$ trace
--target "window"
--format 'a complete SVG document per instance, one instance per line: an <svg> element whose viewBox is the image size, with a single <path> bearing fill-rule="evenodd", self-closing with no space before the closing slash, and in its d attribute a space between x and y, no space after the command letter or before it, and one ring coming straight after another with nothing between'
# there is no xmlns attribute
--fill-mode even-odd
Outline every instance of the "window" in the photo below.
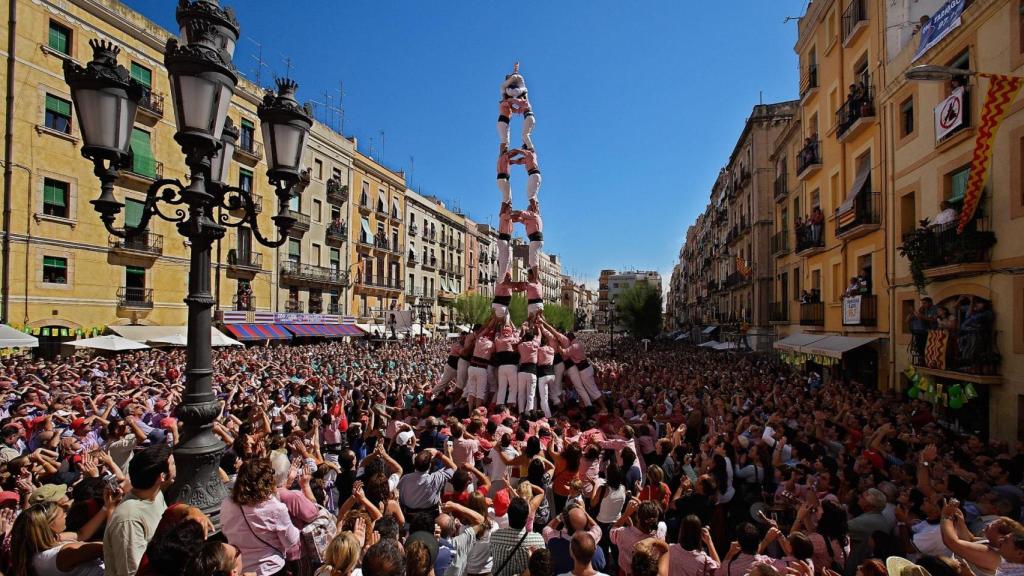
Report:
<svg viewBox="0 0 1024 576"><path fill-rule="evenodd" d="M144 295L142 291L146 288L146 272L145 268L134 266L125 266L125 283L127 300L139 301L144 300Z"/></svg>
<svg viewBox="0 0 1024 576"><path fill-rule="evenodd" d="M830 91L828 100L829 106L829 117L833 127L837 121L837 112L839 108L839 101L838 88L834 88Z"/></svg>
<svg viewBox="0 0 1024 576"><path fill-rule="evenodd" d="M253 184L253 171L245 169L239 169L239 188L251 193Z"/></svg>
<svg viewBox="0 0 1024 576"><path fill-rule="evenodd" d="M292 196L289 200L289 209L293 212L301 212L301 196L296 194Z"/></svg>
<svg viewBox="0 0 1024 576"><path fill-rule="evenodd" d="M126 198L125 203L124 212L125 216L124 225L126 229L136 229L141 225L145 206L145 203L131 198Z"/></svg>
<svg viewBox="0 0 1024 576"><path fill-rule="evenodd" d="M61 257L43 256L43 282L53 284L67 284L67 258Z"/></svg>
<svg viewBox="0 0 1024 576"><path fill-rule="evenodd" d="M391 236L392 245L392 249L397 250L399 246L399 235L397 231L393 229Z"/></svg>
<svg viewBox="0 0 1024 576"><path fill-rule="evenodd" d="M333 168L332 171L332 178L333 178L338 181L341 181L342 177L342 175L341 170L337 168Z"/></svg>
<svg viewBox="0 0 1024 576"><path fill-rule="evenodd" d="M331 221L332 223L336 222L340 222L341 218L341 213L340 209L336 207L332 207L331 212Z"/></svg>
<svg viewBox="0 0 1024 576"><path fill-rule="evenodd" d="M901 130L901 136L904 137L908 136L914 132L915 127L914 108L913 97L908 97L900 106Z"/></svg>
<svg viewBox="0 0 1024 576"><path fill-rule="evenodd" d="M131 62L131 68L130 72L131 78L135 80L147 88L152 88L152 72L150 69L135 62Z"/></svg>
<svg viewBox="0 0 1024 576"><path fill-rule="evenodd" d="M316 179L323 180L323 162L319 159L314 159L314 171Z"/></svg>
<svg viewBox="0 0 1024 576"><path fill-rule="evenodd" d="M130 171L134 173L150 179L156 179L157 175L157 163L152 153L151 142L151 134L143 130L133 127L130 144L131 164Z"/></svg>
<svg viewBox="0 0 1024 576"><path fill-rule="evenodd" d="M811 271L811 289L816 290L820 292L821 288L821 269L816 269Z"/></svg>
<svg viewBox="0 0 1024 576"><path fill-rule="evenodd" d="M71 42L72 34L70 29L52 20L49 23L48 47L56 52L71 56Z"/></svg>
<svg viewBox="0 0 1024 576"><path fill-rule="evenodd" d="M312 216L314 222L320 222L322 217L322 202L318 199L314 199L312 203L313 207L313 211Z"/></svg>
<svg viewBox="0 0 1024 576"><path fill-rule="evenodd" d="M900 197L900 230L901 238L905 238L914 233L917 227L916 202L915 192L911 192Z"/></svg>
<svg viewBox="0 0 1024 576"><path fill-rule="evenodd" d="M314 243L312 246L312 254L311 258L310 263L316 266L319 266L321 261L321 246Z"/></svg>
<svg viewBox="0 0 1024 576"><path fill-rule="evenodd" d="M408 284L407 288L410 295L415 295L415 274L409 274L408 279Z"/></svg>
<svg viewBox="0 0 1024 576"><path fill-rule="evenodd" d="M50 94L46 94L45 99L45 127L51 130L66 134L71 134L71 102Z"/></svg>
<svg viewBox="0 0 1024 576"><path fill-rule="evenodd" d="M793 300L800 300L801 284L801 277L799 267L793 269Z"/></svg>
<svg viewBox="0 0 1024 576"><path fill-rule="evenodd" d="M249 152L253 152L254 148L255 125L249 120L242 117L240 124L240 134L239 147L243 150Z"/></svg>
<svg viewBox="0 0 1024 576"><path fill-rule="evenodd" d="M48 216L52 216L62 218L67 218L69 214L69 208L70 188L68 183L45 177L43 187L43 213Z"/></svg>
<svg viewBox="0 0 1024 576"><path fill-rule="evenodd" d="M298 264L301 260L301 244L299 240L293 238L289 238L288 243L288 261Z"/></svg>
<svg viewBox="0 0 1024 576"><path fill-rule="evenodd" d="M864 278L867 284L867 292L872 294L872 288L873 284L872 279L873 270L872 261L872 254L868 253L857 257L857 268L856 273Z"/></svg>
<svg viewBox="0 0 1024 576"><path fill-rule="evenodd" d="M952 204L958 204L963 201L970 172L970 166L968 165L952 173L948 177L948 192L945 199Z"/></svg>
<svg viewBox="0 0 1024 576"><path fill-rule="evenodd" d="M340 250L336 248L331 248L329 253L330 261L330 268L336 272L340 270L341 266Z"/></svg>

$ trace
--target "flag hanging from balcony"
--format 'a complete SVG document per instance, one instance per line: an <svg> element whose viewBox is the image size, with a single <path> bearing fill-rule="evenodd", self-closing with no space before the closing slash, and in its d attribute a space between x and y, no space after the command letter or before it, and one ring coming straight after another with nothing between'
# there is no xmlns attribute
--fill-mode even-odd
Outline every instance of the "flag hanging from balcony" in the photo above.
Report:
<svg viewBox="0 0 1024 576"><path fill-rule="evenodd" d="M737 255L735 260L737 272L745 278L749 278L752 272L752 270L748 264L738 255Z"/></svg>
<svg viewBox="0 0 1024 576"><path fill-rule="evenodd" d="M1009 106L1013 101L1020 90L1024 79L1020 77L990 74L979 74L979 76L989 79L990 84L985 100L976 134L974 151L970 167L970 174L965 193L964 201L957 229L957 233L962 233L965 227L974 217L991 164L993 140Z"/></svg>

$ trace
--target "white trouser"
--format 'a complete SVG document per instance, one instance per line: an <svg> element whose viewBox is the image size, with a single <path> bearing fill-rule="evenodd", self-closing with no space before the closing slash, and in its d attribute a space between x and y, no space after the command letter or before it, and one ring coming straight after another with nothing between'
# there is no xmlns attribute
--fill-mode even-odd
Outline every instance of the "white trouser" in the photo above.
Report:
<svg viewBox="0 0 1024 576"><path fill-rule="evenodd" d="M457 368L456 384L459 389L465 390L468 382L468 371L470 367L469 361L463 358L459 358ZM466 397L470 396L467 392Z"/></svg>
<svg viewBox="0 0 1024 576"><path fill-rule="evenodd" d="M505 145L509 144L510 137L509 122L499 119L497 123L497 132L499 137L500 143ZM525 122L524 127L525 129Z"/></svg>
<svg viewBox="0 0 1024 576"><path fill-rule="evenodd" d="M482 367L469 366L469 378L466 390L466 396L476 398L482 401L486 401L487 395L487 369Z"/></svg>
<svg viewBox="0 0 1024 576"><path fill-rule="evenodd" d="M502 195L502 201L505 203L511 203L511 191L510 180L507 178L499 177L497 180L497 185Z"/></svg>
<svg viewBox="0 0 1024 576"><path fill-rule="evenodd" d="M517 366L513 364L504 364L497 367L498 383L496 400L495 401L497 405L508 404L516 404L518 395L517 378Z"/></svg>
<svg viewBox="0 0 1024 576"><path fill-rule="evenodd" d="M595 371L592 365L579 372L585 389L591 400L595 401L601 398L601 393L596 384Z"/></svg>
<svg viewBox="0 0 1024 576"><path fill-rule="evenodd" d="M492 303L491 307L493 312L496 317L500 319L505 318L508 312L508 309L506 305L497 303Z"/></svg>
<svg viewBox="0 0 1024 576"><path fill-rule="evenodd" d="M574 389L583 405L588 407L592 405L591 399L584 386L580 372L577 366L573 365L567 372Z"/></svg>
<svg viewBox="0 0 1024 576"><path fill-rule="evenodd" d="M539 376L537 380L538 398L540 406L546 417L551 418L551 410L549 404L549 393L552 386L551 385L555 378L554 375Z"/></svg>
<svg viewBox="0 0 1024 576"><path fill-rule="evenodd" d="M542 182L541 174L537 172L528 176L527 187L527 197L530 201L536 199Z"/></svg>
<svg viewBox="0 0 1024 576"><path fill-rule="evenodd" d="M532 141L532 131L536 123L535 116L530 112L525 115L522 130L522 137L524 146L530 150L534 149ZM507 127L506 125L506 138L505 142L507 142Z"/></svg>
<svg viewBox="0 0 1024 576"><path fill-rule="evenodd" d="M556 406L560 405L562 401L562 384L565 373L565 366L563 362L559 362L554 365L554 371L555 373L549 387L549 394L551 403Z"/></svg>
<svg viewBox="0 0 1024 576"><path fill-rule="evenodd" d="M532 317L538 312L542 312L544 309L544 305L543 301L538 303L534 303L528 304L528 316Z"/></svg>
<svg viewBox="0 0 1024 576"><path fill-rule="evenodd" d="M544 244L542 240L535 241L531 240L529 244L529 249L528 262L530 268L537 268L539 265L539 254L542 250Z"/></svg>
<svg viewBox="0 0 1024 576"><path fill-rule="evenodd" d="M510 248L509 241L504 239L499 239L497 243L498 245L498 283L503 282L506 276L510 271L511 262L510 255Z"/></svg>
<svg viewBox="0 0 1024 576"><path fill-rule="evenodd" d="M517 378L518 382L518 408L520 414L534 410L535 406L535 398L536 394L537 378L536 374L528 372L518 372Z"/></svg>
<svg viewBox="0 0 1024 576"><path fill-rule="evenodd" d="M439 392L444 389L447 384L455 380L457 373L457 369L446 364L440 380L431 392L431 396L435 396Z"/></svg>

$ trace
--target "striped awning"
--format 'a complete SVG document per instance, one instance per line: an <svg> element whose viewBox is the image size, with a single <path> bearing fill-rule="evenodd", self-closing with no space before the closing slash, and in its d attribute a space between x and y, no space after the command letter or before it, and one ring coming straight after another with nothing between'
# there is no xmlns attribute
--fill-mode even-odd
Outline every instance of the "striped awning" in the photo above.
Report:
<svg viewBox="0 0 1024 576"><path fill-rule="evenodd" d="M359 327L354 324L327 324L322 327L325 329L327 337L333 337L354 336L358 337L364 335L364 333Z"/></svg>
<svg viewBox="0 0 1024 576"><path fill-rule="evenodd" d="M346 336L363 336L363 331L353 324L288 324L283 326L297 337L313 337L336 338Z"/></svg>
<svg viewBox="0 0 1024 576"><path fill-rule="evenodd" d="M324 326L320 324L285 324L284 327L298 337L324 337Z"/></svg>
<svg viewBox="0 0 1024 576"><path fill-rule="evenodd" d="M283 325L269 324L229 324L225 326L237 339L242 341L273 340L289 340L293 337Z"/></svg>

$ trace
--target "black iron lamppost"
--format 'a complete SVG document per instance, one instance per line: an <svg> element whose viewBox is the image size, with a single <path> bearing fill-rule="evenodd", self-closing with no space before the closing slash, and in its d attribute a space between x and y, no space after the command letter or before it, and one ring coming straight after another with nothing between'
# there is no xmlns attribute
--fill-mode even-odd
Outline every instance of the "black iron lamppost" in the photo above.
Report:
<svg viewBox="0 0 1024 576"><path fill-rule="evenodd" d="M616 311L616 300L612 299L610 302L610 306L608 312L608 317L610 336L610 351L613 359L615 355L614 342L615 331Z"/></svg>
<svg viewBox="0 0 1024 576"><path fill-rule="evenodd" d="M175 139L180 145L190 172L187 186L177 179L158 179L148 189L141 222L134 228L114 226L124 204L116 199L113 188L121 169L130 162L130 135L143 89L116 60L121 49L106 41L92 40L94 59L84 67L67 60L64 65L65 79L70 87L83 139L82 155L93 162L101 190L98 198L91 201L106 229L116 237L129 238L147 229L153 216L174 223L191 246L187 297L188 317L186 389L176 414L183 424L180 441L174 449L178 480L168 493L170 500L195 506L215 517L226 492L216 472L225 446L211 431L220 408L212 388L211 309L216 302L211 294L211 247L231 227L248 226L261 244L274 248L283 244L295 220L288 213L288 200L303 190L300 163L312 121L310 113L293 98L297 85L290 80L278 80L278 93L268 92L258 110L267 151L268 180L276 189L279 210L272 218L279 237L269 240L260 230L251 192L227 185L227 176L238 133L226 114L238 80L231 58L240 31L232 10L221 8L216 0L180 0L176 11L182 39L169 39L165 51L165 63L170 75L177 128Z"/></svg>

